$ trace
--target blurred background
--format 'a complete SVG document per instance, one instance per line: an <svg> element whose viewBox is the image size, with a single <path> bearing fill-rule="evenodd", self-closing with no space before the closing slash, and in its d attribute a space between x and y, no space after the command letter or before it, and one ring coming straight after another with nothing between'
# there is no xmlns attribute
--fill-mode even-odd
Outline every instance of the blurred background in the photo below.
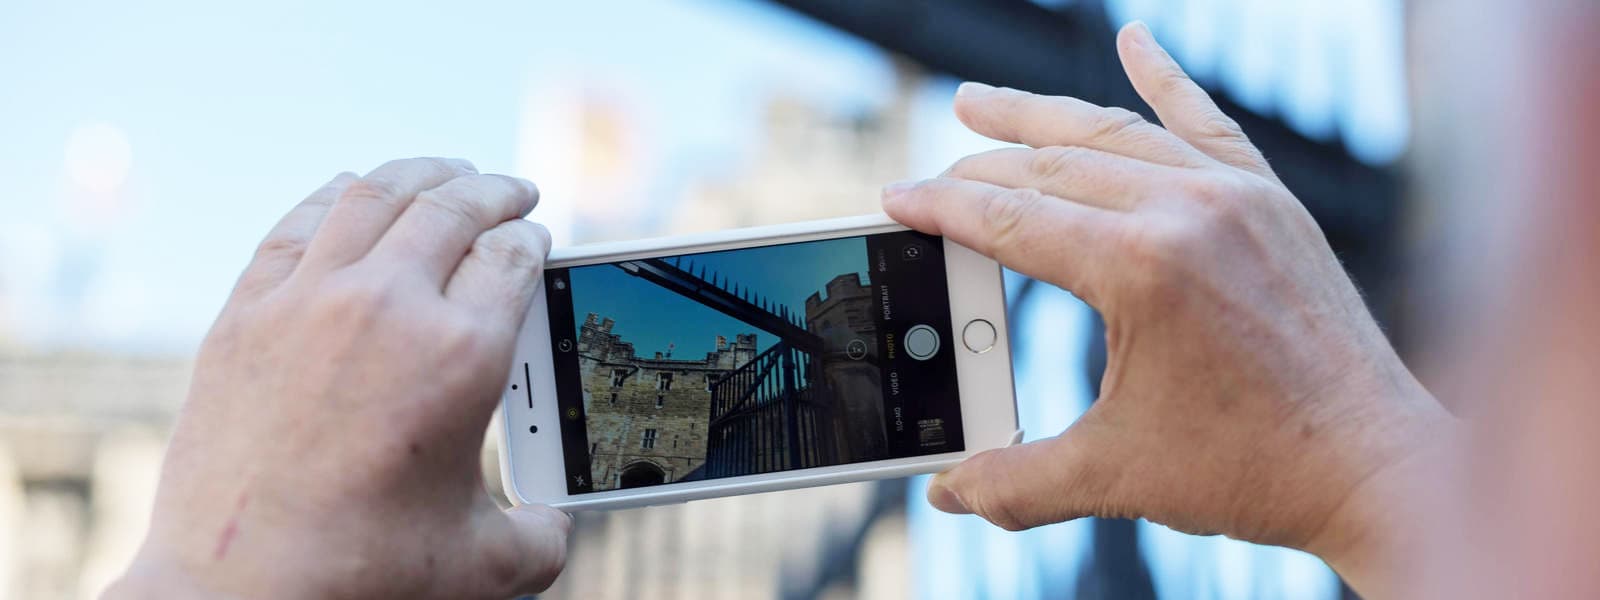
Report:
<svg viewBox="0 0 1600 600"><path fill-rule="evenodd" d="M1274 0L682 0L223 3L8 0L0 5L0 314L0 598L89 598L128 561L143 533L166 435L185 392L191 356L258 239L285 210L337 171L365 171L394 156L465 156L484 169L537 180L544 196L536 215L565 244L875 212L882 183L936 174L956 158L997 145L965 131L950 114L951 95L964 78L1144 110L1116 65L1113 31L1128 19L1144 19L1263 149L1292 190L1310 207L1383 322L1392 321L1400 300L1395 280L1402 165L1408 141L1401 0L1286 2ZM1178 533L1142 522L1085 520L1014 534L927 508L921 478L744 497L579 517L570 564L548 598L1020 598L1218 599L1354 597L1320 561L1302 553ZM1007 274L1021 419L1031 438L1059 432L1092 401L1104 350L1094 313L1059 288ZM491 488L499 486L492 444L484 450Z"/></svg>

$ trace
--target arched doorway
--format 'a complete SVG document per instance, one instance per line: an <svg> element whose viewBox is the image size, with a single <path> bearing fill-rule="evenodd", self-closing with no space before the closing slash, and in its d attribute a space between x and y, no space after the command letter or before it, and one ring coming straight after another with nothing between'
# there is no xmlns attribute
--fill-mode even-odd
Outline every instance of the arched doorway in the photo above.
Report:
<svg viewBox="0 0 1600 600"><path fill-rule="evenodd" d="M661 468L647 461L640 461L628 465L620 473L619 488L623 489L648 486L661 484L665 482L665 473Z"/></svg>

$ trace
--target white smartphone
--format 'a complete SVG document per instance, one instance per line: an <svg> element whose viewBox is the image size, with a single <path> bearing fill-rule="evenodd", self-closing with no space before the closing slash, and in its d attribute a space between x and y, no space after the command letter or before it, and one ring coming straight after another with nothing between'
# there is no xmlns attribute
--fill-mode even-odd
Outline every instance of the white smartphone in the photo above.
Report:
<svg viewBox="0 0 1600 600"><path fill-rule="evenodd" d="M680 237L566 248L553 251L518 342L515 361L503 398L502 477L512 502L547 504L570 510L621 508L936 472L978 451L1013 444L1019 439L1000 267L994 261L945 239L908 230L881 214Z"/></svg>

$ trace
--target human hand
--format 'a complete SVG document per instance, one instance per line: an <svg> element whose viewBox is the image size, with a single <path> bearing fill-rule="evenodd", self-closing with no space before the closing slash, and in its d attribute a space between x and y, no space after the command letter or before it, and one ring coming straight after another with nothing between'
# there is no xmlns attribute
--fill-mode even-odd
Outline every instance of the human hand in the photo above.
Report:
<svg viewBox="0 0 1600 600"><path fill-rule="evenodd" d="M886 187L883 207L892 217L920 231L947 236L1021 273L1062 286L1095 307L1106 321L1108 359L1099 400L1061 436L979 454L932 480L928 499L942 511L977 514L1012 531L1085 516L1144 518L1190 533L1212 533L1313 551L1338 568L1366 560L1351 555L1370 540L1373 511L1384 510L1373 487L1391 478L1450 418L1399 361L1312 219L1245 136L1160 48L1141 23L1122 30L1117 46L1134 87L1161 119L1164 129L1125 110L973 84L962 86L954 106L961 121L979 134L1032 148L1006 148L965 157L938 178Z"/></svg>
<svg viewBox="0 0 1600 600"><path fill-rule="evenodd" d="M511 364L514 340L536 288L551 239L542 227L522 219L535 205L538 193L529 181L479 173L465 160L414 159L389 162L363 177L342 173L295 208L267 235L201 347L190 391L167 452L150 531L132 566L107 596L302 597L505 597L547 589L563 565L570 518L546 506L526 506L502 513L483 490L478 460L482 439Z"/></svg>

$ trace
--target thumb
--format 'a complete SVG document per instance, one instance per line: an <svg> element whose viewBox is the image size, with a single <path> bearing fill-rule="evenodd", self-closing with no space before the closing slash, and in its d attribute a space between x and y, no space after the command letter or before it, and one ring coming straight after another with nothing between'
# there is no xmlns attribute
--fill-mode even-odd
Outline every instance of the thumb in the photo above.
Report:
<svg viewBox="0 0 1600 600"><path fill-rule="evenodd" d="M512 593L517 594L536 594L549 588L565 566L568 539L573 521L569 515L561 511L544 505L530 504L510 508L504 513L511 526L499 529L505 545L514 549L508 568L509 573L499 574L512 580Z"/></svg>
<svg viewBox="0 0 1600 600"><path fill-rule="evenodd" d="M1122 504L1115 501L1119 477L1116 461L1103 453L1106 447L1092 442L1093 432L1075 426L1059 436L1004 448L985 451L969 458L950 470L935 476L928 490L929 503L943 512L977 515L1004 529L1018 531L1087 516L1126 517L1135 515L1118 514L1110 508Z"/></svg>

